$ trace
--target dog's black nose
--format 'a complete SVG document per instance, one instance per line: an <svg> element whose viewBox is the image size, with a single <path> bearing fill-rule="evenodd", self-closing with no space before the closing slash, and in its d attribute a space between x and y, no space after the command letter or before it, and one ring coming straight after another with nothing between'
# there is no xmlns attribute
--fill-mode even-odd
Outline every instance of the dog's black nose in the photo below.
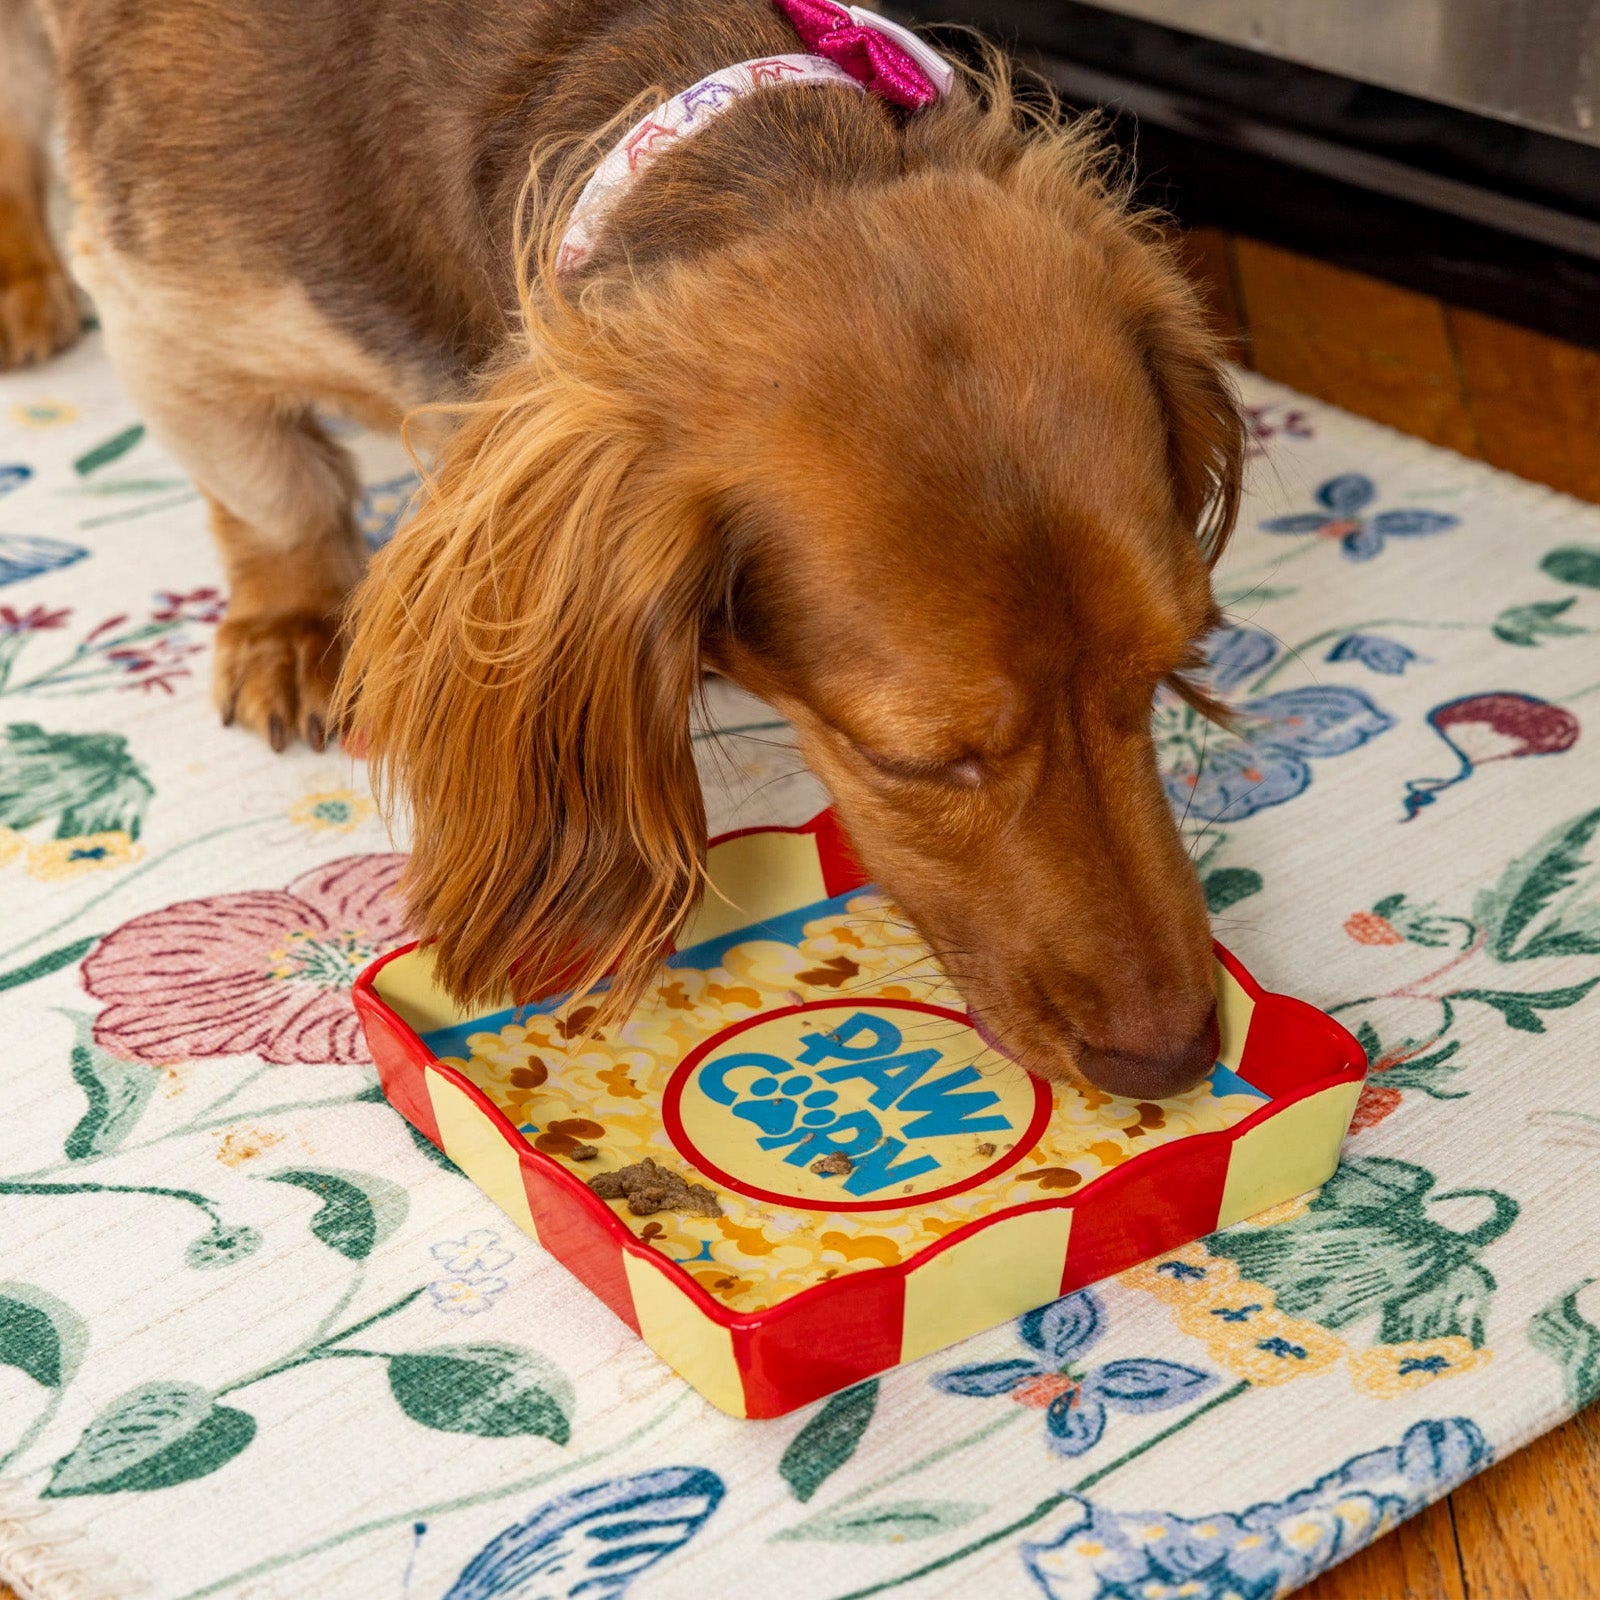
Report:
<svg viewBox="0 0 1600 1600"><path fill-rule="evenodd" d="M1078 1070L1095 1087L1122 1098L1137 1100L1159 1100L1187 1091L1207 1076L1214 1066L1219 1045L1219 1029L1214 1009L1203 1027L1191 1038L1170 1051L1153 1053L1084 1045L1079 1055Z"/></svg>

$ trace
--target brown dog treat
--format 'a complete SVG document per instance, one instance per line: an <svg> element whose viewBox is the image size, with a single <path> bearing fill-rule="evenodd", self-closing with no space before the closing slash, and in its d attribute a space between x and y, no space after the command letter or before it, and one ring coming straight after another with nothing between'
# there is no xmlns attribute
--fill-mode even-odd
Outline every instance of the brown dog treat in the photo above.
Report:
<svg viewBox="0 0 1600 1600"><path fill-rule="evenodd" d="M809 1170L817 1175L849 1175L854 1169L854 1163L850 1157L842 1152L834 1151L811 1163Z"/></svg>
<svg viewBox="0 0 1600 1600"><path fill-rule="evenodd" d="M976 1145L976 1152L980 1157L987 1158L992 1157L996 1152L996 1146L992 1143L985 1142Z"/></svg>
<svg viewBox="0 0 1600 1600"><path fill-rule="evenodd" d="M597 1175L589 1181L589 1188L606 1200L626 1199L631 1213L642 1217L666 1210L687 1215L715 1217L723 1213L715 1192L702 1186L688 1183L680 1174L660 1167L647 1156L637 1163Z"/></svg>
<svg viewBox="0 0 1600 1600"><path fill-rule="evenodd" d="M577 1144L567 1153L570 1160L578 1161L587 1161L596 1158L599 1154L599 1148L591 1144Z"/></svg>

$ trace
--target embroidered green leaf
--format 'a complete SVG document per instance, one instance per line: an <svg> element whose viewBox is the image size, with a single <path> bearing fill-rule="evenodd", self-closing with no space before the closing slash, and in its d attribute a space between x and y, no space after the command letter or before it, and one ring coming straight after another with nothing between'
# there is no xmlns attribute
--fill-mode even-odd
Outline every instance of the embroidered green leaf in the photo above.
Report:
<svg viewBox="0 0 1600 1600"><path fill-rule="evenodd" d="M1404 1343L1465 1334L1476 1348L1482 1345L1484 1337L1484 1318L1496 1281L1484 1267L1464 1260L1447 1271L1420 1285L1404 1299L1385 1305L1378 1336L1383 1343Z"/></svg>
<svg viewBox="0 0 1600 1600"><path fill-rule="evenodd" d="M1600 828L1600 808L1595 808L1556 827L1507 867L1496 885L1480 895L1475 910L1477 918L1490 932L1490 953L1503 962L1559 955L1600 953L1600 862L1594 854L1595 835Z"/></svg>
<svg viewBox="0 0 1600 1600"><path fill-rule="evenodd" d="M1540 992L1521 992L1472 989L1456 991L1450 997L1457 1000L1473 1000L1499 1010L1510 1027L1519 1031L1538 1033L1545 1032L1545 1023L1537 1013L1542 1010L1565 1009L1578 1003L1600 983L1600 976L1585 982L1560 989Z"/></svg>
<svg viewBox="0 0 1600 1600"><path fill-rule="evenodd" d="M441 1431L491 1437L537 1434L563 1446L569 1441L574 1398L571 1384L559 1368L542 1356L521 1347L496 1344L462 1344L391 1356L387 1365L391 1391L404 1412L416 1422Z"/></svg>
<svg viewBox="0 0 1600 1600"><path fill-rule="evenodd" d="M1263 887L1263 879L1257 871L1245 868L1220 868L1206 875L1203 884L1208 910L1213 914L1220 913L1235 904L1260 892Z"/></svg>
<svg viewBox="0 0 1600 1600"><path fill-rule="evenodd" d="M145 429L142 424L135 424L97 445L77 458L73 463L74 471L80 476L86 476L120 458L134 448L144 437Z"/></svg>
<svg viewBox="0 0 1600 1600"><path fill-rule="evenodd" d="M117 1399L91 1422L72 1451L56 1463L44 1498L163 1488L210 1474L242 1452L254 1437L257 1422L246 1412L217 1404L207 1390L185 1382L158 1382L142 1385Z"/></svg>
<svg viewBox="0 0 1600 1600"><path fill-rule="evenodd" d="M1355 1036L1362 1048L1369 1066L1377 1059L1381 1052L1381 1041L1371 1020L1362 1020L1356 1031Z"/></svg>
<svg viewBox="0 0 1600 1600"><path fill-rule="evenodd" d="M458 1176L464 1176L459 1167L430 1139L402 1116L400 1120L418 1151L444 1170Z"/></svg>
<svg viewBox="0 0 1600 1600"><path fill-rule="evenodd" d="M457 1176L464 1176L457 1165L425 1135L401 1115L399 1120L419 1152L443 1169ZM354 1100L359 1103L388 1104L381 1082L375 1080L355 1095Z"/></svg>
<svg viewBox="0 0 1600 1600"><path fill-rule="evenodd" d="M1495 1279L1477 1258L1516 1223L1520 1206L1510 1195L1494 1190L1454 1190L1438 1194L1432 1172L1389 1157L1350 1157L1343 1161L1302 1215L1271 1227L1225 1231L1206 1240L1209 1252L1234 1261L1242 1277L1274 1289L1278 1310L1337 1331L1381 1311L1380 1339L1387 1343L1462 1334L1480 1345ZM1463 1203L1468 1203L1470 1225L1459 1225Z"/></svg>
<svg viewBox="0 0 1600 1600"><path fill-rule="evenodd" d="M775 1536L787 1540L818 1540L866 1543L892 1543L929 1538L964 1525L983 1513L985 1507L969 1502L934 1500L912 1500L865 1507L857 1507L816 1516Z"/></svg>
<svg viewBox="0 0 1600 1600"><path fill-rule="evenodd" d="M14 723L0 730L0 824L20 831L46 819L54 820L56 838L74 838L89 834L120 831L137 840L154 786L128 750L126 738L117 734L47 733L35 723Z"/></svg>
<svg viewBox="0 0 1600 1600"><path fill-rule="evenodd" d="M14 1282L0 1283L0 1366L15 1366L46 1388L63 1388L76 1370L89 1339L86 1324L70 1307L41 1289Z"/></svg>
<svg viewBox="0 0 1600 1600"><path fill-rule="evenodd" d="M1600 590L1600 546L1565 546L1549 552L1540 563L1541 570L1558 581Z"/></svg>
<svg viewBox="0 0 1600 1600"><path fill-rule="evenodd" d="M1440 1075L1439 1070L1452 1060L1461 1048L1461 1040L1450 1040L1437 1050L1398 1062L1382 1071L1381 1083L1396 1088L1420 1088L1440 1098L1455 1098L1460 1096L1444 1093L1435 1081Z"/></svg>
<svg viewBox="0 0 1600 1600"><path fill-rule="evenodd" d="M1504 609L1497 618L1492 629L1495 636L1507 643L1524 647L1537 647L1541 638L1582 635L1588 630L1559 619L1576 603L1576 596L1559 601L1536 602Z"/></svg>
<svg viewBox="0 0 1600 1600"><path fill-rule="evenodd" d="M798 1501L806 1502L826 1479L852 1457L874 1413L878 1396L879 1383L875 1377L832 1396L807 1422L787 1447L777 1469Z"/></svg>
<svg viewBox="0 0 1600 1600"><path fill-rule="evenodd" d="M309 1224L311 1233L321 1242L351 1260L362 1260L401 1225L409 1205L405 1191L395 1184L369 1174L336 1169L294 1169L270 1175L267 1181L298 1186L317 1196L323 1202Z"/></svg>
<svg viewBox="0 0 1600 1600"><path fill-rule="evenodd" d="M74 1023L77 1036L70 1055L72 1076L89 1101L85 1112L66 1137L63 1151L69 1160L80 1161L102 1156L117 1148L135 1127L163 1074L149 1064L115 1058L93 1042L93 1019L85 1013L64 1012Z"/></svg>
<svg viewBox="0 0 1600 1600"><path fill-rule="evenodd" d="M113 496L121 494L162 492L185 487L188 480L174 477L161 478L105 479L78 488L74 493L95 496Z"/></svg>
<svg viewBox="0 0 1600 1600"><path fill-rule="evenodd" d="M1529 1340L1535 1347L1555 1360L1563 1371L1568 1402L1576 1412L1600 1397L1600 1330L1580 1313L1577 1303L1579 1296L1597 1280L1588 1279L1534 1315L1529 1326Z"/></svg>
<svg viewBox="0 0 1600 1600"><path fill-rule="evenodd" d="M23 965L0 974L0 992L27 984L77 962L98 942L100 935L91 935L48 952Z"/></svg>

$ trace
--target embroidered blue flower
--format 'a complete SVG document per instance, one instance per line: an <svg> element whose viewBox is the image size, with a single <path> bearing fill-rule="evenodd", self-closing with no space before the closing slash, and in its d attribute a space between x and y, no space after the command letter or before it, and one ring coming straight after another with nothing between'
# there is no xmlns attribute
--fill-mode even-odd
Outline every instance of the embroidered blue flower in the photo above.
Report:
<svg viewBox="0 0 1600 1600"><path fill-rule="evenodd" d="M1409 664L1426 659L1401 642L1384 636L1357 632L1345 636L1336 643L1326 658L1329 662L1356 661L1376 673L1391 676L1401 676Z"/></svg>
<svg viewBox="0 0 1600 1600"><path fill-rule="evenodd" d="M0 532L0 585L7 585L76 563L91 554L87 548L44 537Z"/></svg>
<svg viewBox="0 0 1600 1600"><path fill-rule="evenodd" d="M1242 625L1217 628L1204 641L1206 660L1204 678L1217 695L1228 696L1273 661L1281 648L1276 639L1262 630Z"/></svg>
<svg viewBox="0 0 1600 1600"><path fill-rule="evenodd" d="M1045 1410L1047 1442L1058 1455L1078 1456L1092 1449L1104 1433L1110 1409L1134 1415L1168 1409L1195 1399L1215 1386L1216 1377L1186 1366L1152 1358L1118 1360L1088 1369L1080 1358L1099 1337L1101 1316L1097 1300L1087 1291L1080 1291L1022 1317L1016 1326L1020 1337L1037 1355L965 1366L935 1375L933 1384L945 1393L975 1397L1009 1396L1018 1403Z"/></svg>
<svg viewBox="0 0 1600 1600"><path fill-rule="evenodd" d="M1312 782L1311 762L1348 753L1395 725L1395 719L1359 690L1341 686L1313 686L1277 692L1246 701L1237 707L1237 733L1215 727L1164 688L1157 694L1151 723L1159 764L1170 803L1191 822L1236 821L1294 798ZM1215 691L1224 696L1269 664L1280 651L1276 641L1257 628L1233 627L1219 630L1208 638L1206 679Z"/></svg>
<svg viewBox="0 0 1600 1600"><path fill-rule="evenodd" d="M723 1499L726 1486L717 1474L700 1467L670 1466L599 1482L555 1496L524 1520L506 1527L474 1556L444 1596L449 1600L621 1600L635 1578L675 1554L695 1536Z"/></svg>
<svg viewBox="0 0 1600 1600"><path fill-rule="evenodd" d="M1378 556L1388 538L1415 537L1443 532L1457 525L1458 518L1451 514L1418 508L1386 510L1371 516L1359 515L1377 498L1377 488L1371 479L1360 473L1346 473L1323 482L1314 495L1323 510L1268 518L1259 525L1264 531L1282 534L1311 535L1338 540L1345 556L1362 562Z"/></svg>
<svg viewBox="0 0 1600 1600"><path fill-rule="evenodd" d="M1115 1512L1076 1496L1068 1498L1065 1527L1051 1540L1023 1544L1023 1563L1049 1600L1256 1600L1266 1600L1299 1587L1324 1568L1354 1552L1490 1461L1491 1452L1478 1427L1465 1417L1416 1423L1397 1445L1356 1456L1306 1489L1281 1501L1260 1503L1241 1513L1188 1518L1163 1513Z"/></svg>
<svg viewBox="0 0 1600 1600"><path fill-rule="evenodd" d="M421 480L414 474L407 474L384 482L368 485L364 490L356 512L357 525L369 549L375 551L388 542L407 518Z"/></svg>

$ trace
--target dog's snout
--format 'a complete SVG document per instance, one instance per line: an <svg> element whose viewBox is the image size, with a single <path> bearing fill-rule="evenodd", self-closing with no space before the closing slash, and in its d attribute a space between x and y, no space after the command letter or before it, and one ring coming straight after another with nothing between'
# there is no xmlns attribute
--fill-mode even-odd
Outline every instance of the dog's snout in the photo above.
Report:
<svg viewBox="0 0 1600 1600"><path fill-rule="evenodd" d="M1215 1064L1219 1043L1218 1019L1213 1006L1200 1030L1169 1048L1132 1050L1111 1045L1084 1044L1079 1054L1078 1069L1091 1084L1108 1093L1132 1100L1159 1100L1187 1091L1205 1078Z"/></svg>

